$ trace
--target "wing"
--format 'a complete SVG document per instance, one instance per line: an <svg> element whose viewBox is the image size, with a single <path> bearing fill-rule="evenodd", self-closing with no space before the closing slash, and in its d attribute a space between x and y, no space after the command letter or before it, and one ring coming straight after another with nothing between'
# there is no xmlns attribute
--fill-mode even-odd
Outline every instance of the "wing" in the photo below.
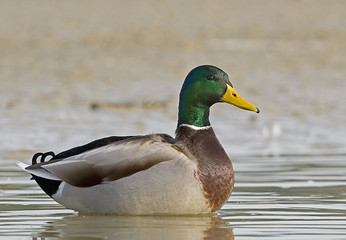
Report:
<svg viewBox="0 0 346 240"><path fill-rule="evenodd" d="M47 162L32 165L24 169L34 175L48 179L55 180L59 179L68 183L74 186L83 187L87 187L95 185L105 181L112 181L117 180L147 169L162 162L177 159L187 158L185 154L177 147L174 144L173 139L167 135L159 134L127 138L126 139L118 141L99 147L93 148L75 155L60 159L55 158Z"/></svg>

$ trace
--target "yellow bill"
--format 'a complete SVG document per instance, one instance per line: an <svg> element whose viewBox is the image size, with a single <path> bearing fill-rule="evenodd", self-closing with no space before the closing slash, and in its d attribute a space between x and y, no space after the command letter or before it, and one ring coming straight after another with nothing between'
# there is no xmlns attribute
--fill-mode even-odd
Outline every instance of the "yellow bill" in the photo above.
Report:
<svg viewBox="0 0 346 240"><path fill-rule="evenodd" d="M260 111L256 106L249 102L244 99L239 95L238 94L235 89L228 84L226 84L227 86L227 90L226 92L221 99L222 103L223 102L229 103L243 109L256 112L257 113L261 112Z"/></svg>

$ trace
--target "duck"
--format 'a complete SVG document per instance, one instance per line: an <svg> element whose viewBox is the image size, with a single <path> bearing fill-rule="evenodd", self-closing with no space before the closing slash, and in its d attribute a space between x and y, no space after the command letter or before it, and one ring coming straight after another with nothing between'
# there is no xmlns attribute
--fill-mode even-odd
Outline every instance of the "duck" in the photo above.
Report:
<svg viewBox="0 0 346 240"><path fill-rule="evenodd" d="M44 192L58 203L67 208L83 213L131 215L188 215L209 214L218 211L229 198L234 186L234 173L231 161L217 138L209 120L210 106L220 102L231 104L239 108L259 113L260 109L240 96L232 85L227 74L219 68L211 65L202 65L191 70L183 83L179 97L178 119L175 137L162 133L132 136L110 136L55 154L54 152L36 153L32 158L32 164L18 163L21 168L30 174Z"/></svg>

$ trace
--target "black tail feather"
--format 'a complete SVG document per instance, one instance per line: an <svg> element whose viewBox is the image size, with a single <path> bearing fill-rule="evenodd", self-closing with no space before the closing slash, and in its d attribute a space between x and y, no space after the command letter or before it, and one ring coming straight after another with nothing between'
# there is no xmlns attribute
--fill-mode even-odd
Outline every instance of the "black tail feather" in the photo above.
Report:
<svg viewBox="0 0 346 240"><path fill-rule="evenodd" d="M50 196L56 192L58 188L61 183L61 181L46 179L33 175L32 176L31 180L35 180L45 193L49 195ZM42 153L36 153L32 158L32 165L37 164L39 159L39 163L45 162L46 158L51 155L51 159L47 160L50 161L53 157L54 159L55 153L51 151L50 152Z"/></svg>
<svg viewBox="0 0 346 240"><path fill-rule="evenodd" d="M32 165L37 164L37 161L39 157L40 159L40 163L45 162L45 160L48 156L52 156L50 157L54 158L55 154L54 152L50 151L51 152L41 153L40 152L35 154L34 155L32 158Z"/></svg>

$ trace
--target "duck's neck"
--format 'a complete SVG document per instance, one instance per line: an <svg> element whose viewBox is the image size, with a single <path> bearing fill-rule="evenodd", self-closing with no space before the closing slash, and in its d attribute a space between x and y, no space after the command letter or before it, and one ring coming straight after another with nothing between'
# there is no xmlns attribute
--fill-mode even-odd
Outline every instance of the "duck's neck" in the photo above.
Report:
<svg viewBox="0 0 346 240"><path fill-rule="evenodd" d="M198 127L205 127L210 126L209 117L210 107L202 104L194 103L190 101L187 101L190 99L181 98L180 101L179 105L178 122L178 127L184 124L193 126Z"/></svg>

